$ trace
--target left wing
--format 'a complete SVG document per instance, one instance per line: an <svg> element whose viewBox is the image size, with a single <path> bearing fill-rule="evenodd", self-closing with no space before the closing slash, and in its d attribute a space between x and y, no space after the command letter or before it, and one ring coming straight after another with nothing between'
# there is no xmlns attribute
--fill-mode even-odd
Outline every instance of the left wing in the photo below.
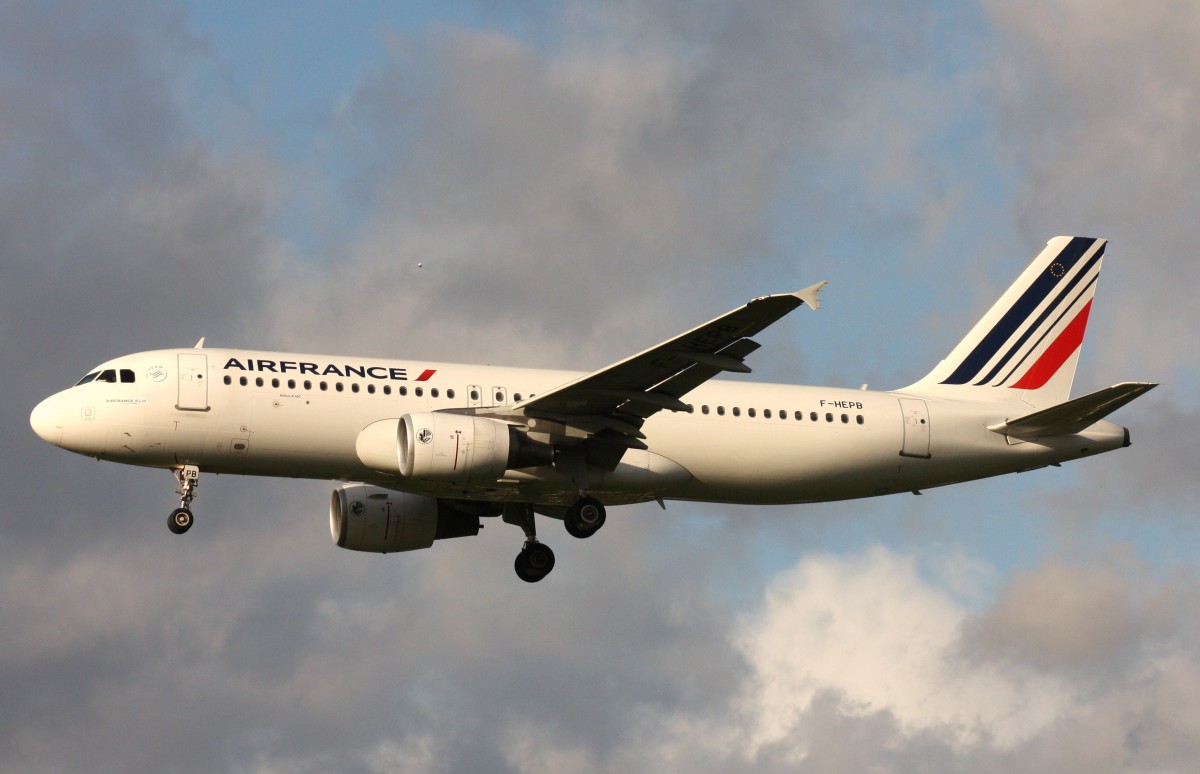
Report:
<svg viewBox="0 0 1200 774"><path fill-rule="evenodd" d="M819 292L828 282L822 282L794 293L763 296L704 324L638 354L515 405L485 409L479 413L511 420L525 418L532 434L551 436L558 443L574 438L580 444L586 443L586 462L609 469L614 468L627 448L645 448L641 428L646 418L661 410L687 411L681 397L723 371L750 373L743 359L760 346L748 337L760 332L802 304L819 309Z"/></svg>

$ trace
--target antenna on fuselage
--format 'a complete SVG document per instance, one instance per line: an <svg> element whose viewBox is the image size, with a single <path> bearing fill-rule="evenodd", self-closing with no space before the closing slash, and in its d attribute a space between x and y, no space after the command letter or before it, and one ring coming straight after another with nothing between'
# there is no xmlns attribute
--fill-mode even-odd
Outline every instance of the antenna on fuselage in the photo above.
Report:
<svg viewBox="0 0 1200 774"><path fill-rule="evenodd" d="M200 349L204 348L206 337L201 337L194 346L195 349Z"/></svg>

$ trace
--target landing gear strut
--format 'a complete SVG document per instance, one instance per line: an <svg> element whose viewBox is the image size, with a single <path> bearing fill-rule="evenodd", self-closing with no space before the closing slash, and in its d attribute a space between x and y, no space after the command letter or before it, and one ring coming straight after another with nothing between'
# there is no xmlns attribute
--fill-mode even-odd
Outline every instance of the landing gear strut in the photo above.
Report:
<svg viewBox="0 0 1200 774"><path fill-rule="evenodd" d="M199 471L198 467L193 465L186 465L174 472L179 484L176 493L180 495L180 505L170 515L168 524L171 531L176 534L182 534L190 529L194 521L190 506L195 496L198 485Z"/></svg>
<svg viewBox="0 0 1200 774"><path fill-rule="evenodd" d="M521 527L525 534L526 541L514 562L514 568L519 578L527 583L533 583L541 580L553 569L555 561L554 554L550 548L537 540L533 509L531 505L526 503L505 504L502 517L505 522Z"/></svg>
<svg viewBox="0 0 1200 774"><path fill-rule="evenodd" d="M564 517L564 524L568 533L572 536L580 539L589 537L604 525L606 518L606 512L602 503L592 497L582 496L567 511Z"/></svg>

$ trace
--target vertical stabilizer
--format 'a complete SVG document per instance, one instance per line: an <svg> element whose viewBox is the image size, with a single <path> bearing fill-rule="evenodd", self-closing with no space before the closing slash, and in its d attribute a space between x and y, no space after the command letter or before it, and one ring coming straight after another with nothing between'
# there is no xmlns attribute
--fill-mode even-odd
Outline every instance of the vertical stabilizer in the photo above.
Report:
<svg viewBox="0 0 1200 774"><path fill-rule="evenodd" d="M1069 398L1107 240L1090 238L1060 236L1053 239L945 359L924 378L907 389L916 392L954 393L962 397L985 399L1013 395L1038 408L1059 404Z"/></svg>

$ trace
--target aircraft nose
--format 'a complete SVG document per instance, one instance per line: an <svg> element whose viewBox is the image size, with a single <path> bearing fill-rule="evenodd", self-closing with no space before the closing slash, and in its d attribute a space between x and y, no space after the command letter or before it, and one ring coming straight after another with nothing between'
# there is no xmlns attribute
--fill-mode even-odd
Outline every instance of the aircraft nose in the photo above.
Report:
<svg viewBox="0 0 1200 774"><path fill-rule="evenodd" d="M32 411L30 417L30 424L35 433L44 440L57 446L61 446L63 431L63 423L56 396L52 396L40 402Z"/></svg>

